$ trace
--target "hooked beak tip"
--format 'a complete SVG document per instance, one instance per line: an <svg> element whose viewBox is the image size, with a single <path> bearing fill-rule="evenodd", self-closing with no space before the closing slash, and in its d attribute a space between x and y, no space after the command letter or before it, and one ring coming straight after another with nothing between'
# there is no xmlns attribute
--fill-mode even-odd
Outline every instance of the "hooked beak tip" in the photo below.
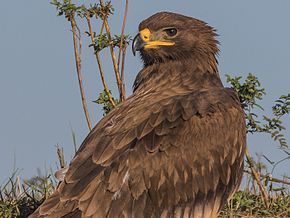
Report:
<svg viewBox="0 0 290 218"><path fill-rule="evenodd" d="M140 51L145 45L145 42L141 39L140 34L137 34L134 38L132 44L132 51L134 56L136 55L136 51Z"/></svg>

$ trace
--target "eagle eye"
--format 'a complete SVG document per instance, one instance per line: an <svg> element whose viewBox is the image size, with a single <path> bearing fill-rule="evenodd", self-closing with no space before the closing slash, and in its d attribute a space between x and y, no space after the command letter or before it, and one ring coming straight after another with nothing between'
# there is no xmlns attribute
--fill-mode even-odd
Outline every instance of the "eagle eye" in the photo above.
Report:
<svg viewBox="0 0 290 218"><path fill-rule="evenodd" d="M175 28L168 28L164 30L168 36L172 37L176 35L177 33L177 29Z"/></svg>

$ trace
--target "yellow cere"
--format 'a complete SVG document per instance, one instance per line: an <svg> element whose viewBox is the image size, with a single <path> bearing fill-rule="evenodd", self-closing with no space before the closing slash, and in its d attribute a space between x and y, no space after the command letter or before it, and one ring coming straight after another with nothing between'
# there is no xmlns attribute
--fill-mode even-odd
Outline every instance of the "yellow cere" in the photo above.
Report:
<svg viewBox="0 0 290 218"><path fill-rule="evenodd" d="M142 39L146 44L144 47L146 49L151 48L155 48L159 46L172 46L176 43L175 42L165 41L158 41L160 40L154 41L150 41L151 32L150 31L148 28L146 28L144 29L139 32Z"/></svg>
<svg viewBox="0 0 290 218"><path fill-rule="evenodd" d="M150 31L148 28L146 28L140 31L140 35L142 39L144 42L148 42L150 39L151 32Z"/></svg>

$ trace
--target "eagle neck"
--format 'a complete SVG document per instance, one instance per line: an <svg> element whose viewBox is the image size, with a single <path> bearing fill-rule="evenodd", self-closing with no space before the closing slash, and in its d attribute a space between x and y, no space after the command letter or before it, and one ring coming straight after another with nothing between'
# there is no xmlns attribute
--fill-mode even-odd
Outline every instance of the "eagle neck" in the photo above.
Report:
<svg viewBox="0 0 290 218"><path fill-rule="evenodd" d="M223 87L222 83L219 76L217 65L217 61L215 57L206 59L199 57L192 57L181 60L171 60L166 62L160 63L155 63L151 65L146 66L141 70L137 76L133 86L134 92L143 90L144 91L151 89L161 90L162 89L175 89L187 91L192 91L200 89L205 89L217 87Z"/></svg>

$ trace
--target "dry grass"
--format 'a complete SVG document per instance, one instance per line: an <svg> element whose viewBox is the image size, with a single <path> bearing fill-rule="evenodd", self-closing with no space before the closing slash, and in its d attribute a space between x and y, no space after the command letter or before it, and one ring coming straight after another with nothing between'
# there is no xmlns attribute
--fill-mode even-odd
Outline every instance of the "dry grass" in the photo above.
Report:
<svg viewBox="0 0 290 218"><path fill-rule="evenodd" d="M10 177L5 185L0 188L0 217L6 218L15 217L26 217L30 214L52 193L56 186L56 183L52 176L44 176L40 174L28 180L20 181L19 177L16 172ZM223 209L219 217L229 218L256 217L275 217L277 218L290 217L290 195L287 189L279 189L281 190L273 191L269 194L268 207L265 204L262 197L259 193L255 194L251 191L238 191ZM252 187L246 187L245 190L252 190Z"/></svg>

